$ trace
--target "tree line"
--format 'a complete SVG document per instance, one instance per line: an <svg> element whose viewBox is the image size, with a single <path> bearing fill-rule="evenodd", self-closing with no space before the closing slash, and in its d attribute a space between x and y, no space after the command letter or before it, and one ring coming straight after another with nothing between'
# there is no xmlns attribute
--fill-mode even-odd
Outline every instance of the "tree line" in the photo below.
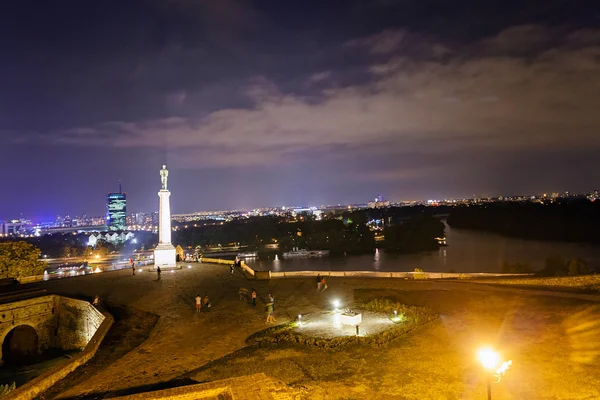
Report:
<svg viewBox="0 0 600 400"><path fill-rule="evenodd" d="M288 251L294 248L305 248L311 250L330 250L332 255L370 253L376 249L375 233L367 226L367 222L373 219L386 220L382 233L386 239L382 246L391 251L407 253L438 249L439 245L435 238L444 235L444 224L432 216L431 212L426 213L421 209L394 209L360 210L344 213L340 215L327 215L321 220L316 220L310 215L305 215L292 222L286 217L269 216L235 220L221 224L206 225L177 230L173 235L173 242L188 247L226 246L232 244L246 246L250 249L260 249L264 244L278 243L280 251Z"/></svg>
<svg viewBox="0 0 600 400"><path fill-rule="evenodd" d="M592 202L585 200L560 203L548 203L544 204L528 202L524 203L494 203L478 206L463 206L452 209L446 222L453 228L470 229L496 233L508 236L528 239L588 243L600 243L600 236L598 232L600 217L600 201Z"/></svg>

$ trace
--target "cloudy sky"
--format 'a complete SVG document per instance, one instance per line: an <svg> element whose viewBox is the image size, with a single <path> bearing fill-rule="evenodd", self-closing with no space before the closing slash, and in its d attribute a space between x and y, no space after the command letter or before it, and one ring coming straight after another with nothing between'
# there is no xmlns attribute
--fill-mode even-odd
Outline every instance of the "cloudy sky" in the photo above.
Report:
<svg viewBox="0 0 600 400"><path fill-rule="evenodd" d="M389 200L402 200L563 191L586 191L597 188L600 178L600 10L593 1L454 1L436 0L302 1L174 0L30 1L0 2L0 167L3 171L0 219L24 216L46 218L61 213L103 215L106 192L116 190L121 179L131 212L157 210L158 171L163 163L169 165L173 212L289 205L362 203L380 193Z"/></svg>

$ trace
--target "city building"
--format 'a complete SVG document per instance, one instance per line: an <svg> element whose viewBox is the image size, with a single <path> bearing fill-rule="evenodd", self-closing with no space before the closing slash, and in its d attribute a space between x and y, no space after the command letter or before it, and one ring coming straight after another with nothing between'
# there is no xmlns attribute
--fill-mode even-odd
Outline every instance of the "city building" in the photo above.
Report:
<svg viewBox="0 0 600 400"><path fill-rule="evenodd" d="M127 214L126 213L126 194L121 191L118 193L108 193L106 200L106 224L109 230L126 230L127 226L126 221Z"/></svg>
<svg viewBox="0 0 600 400"><path fill-rule="evenodd" d="M102 240L114 244L123 243L130 240L134 238L134 233L130 232L99 232L90 234L87 243L87 245L95 248L99 240Z"/></svg>
<svg viewBox="0 0 600 400"><path fill-rule="evenodd" d="M379 195L373 200L375 201L369 201L367 204L368 207L371 208L390 207L390 202L388 201L384 201L383 196Z"/></svg>
<svg viewBox="0 0 600 400"><path fill-rule="evenodd" d="M8 235L12 235L23 234L28 233L28 229L31 225L31 221L25 220L12 220L10 221L0 222L0 234Z"/></svg>

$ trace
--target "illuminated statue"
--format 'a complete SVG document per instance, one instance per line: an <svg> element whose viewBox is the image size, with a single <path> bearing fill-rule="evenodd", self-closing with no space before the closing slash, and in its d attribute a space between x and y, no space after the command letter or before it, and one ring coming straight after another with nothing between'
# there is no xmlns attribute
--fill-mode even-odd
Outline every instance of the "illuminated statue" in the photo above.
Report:
<svg viewBox="0 0 600 400"><path fill-rule="evenodd" d="M162 186L162 190L167 190L167 184L168 174L168 170L166 169L166 165L163 165L161 170L160 171L161 180Z"/></svg>

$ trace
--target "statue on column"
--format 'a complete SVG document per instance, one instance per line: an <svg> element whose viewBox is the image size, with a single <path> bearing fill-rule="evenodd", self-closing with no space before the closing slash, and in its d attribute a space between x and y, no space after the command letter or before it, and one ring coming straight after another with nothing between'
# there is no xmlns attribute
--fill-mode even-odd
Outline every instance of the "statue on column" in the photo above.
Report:
<svg viewBox="0 0 600 400"><path fill-rule="evenodd" d="M167 184L168 174L168 170L166 169L166 165L163 165L161 170L160 171L161 180L162 186L162 190L167 190Z"/></svg>

